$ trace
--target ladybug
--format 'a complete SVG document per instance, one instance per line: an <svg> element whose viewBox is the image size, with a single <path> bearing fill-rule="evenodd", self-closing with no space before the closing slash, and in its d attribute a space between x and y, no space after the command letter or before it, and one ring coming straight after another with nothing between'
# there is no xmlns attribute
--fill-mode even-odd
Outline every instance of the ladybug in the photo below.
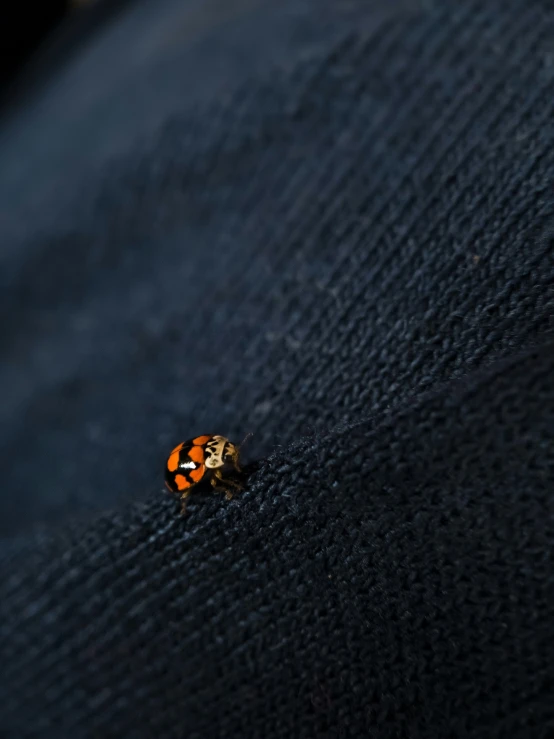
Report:
<svg viewBox="0 0 554 739"><path fill-rule="evenodd" d="M223 471L232 465L237 471L241 471L238 461L239 457L239 447L230 442L227 438L219 435L203 435L181 443L173 449L167 460L165 468L165 485L172 493L179 493L182 501L182 513L185 509L185 502L193 487L202 481L209 480L213 487L225 490L227 499L232 498L232 488L241 489L241 485L235 481L228 478L223 478Z"/></svg>

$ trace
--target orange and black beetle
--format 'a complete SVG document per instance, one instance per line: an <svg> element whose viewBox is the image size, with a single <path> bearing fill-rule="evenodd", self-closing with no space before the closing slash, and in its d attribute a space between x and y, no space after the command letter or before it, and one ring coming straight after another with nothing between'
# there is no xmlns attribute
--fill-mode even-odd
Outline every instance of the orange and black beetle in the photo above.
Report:
<svg viewBox="0 0 554 739"><path fill-rule="evenodd" d="M241 485L236 481L223 477L223 472L232 466L239 472L239 447L230 442L227 438L217 435L202 435L180 444L173 449L166 463L165 472L165 485L171 492L179 493L183 503L182 508L183 512L185 508L185 501L195 485L205 480L209 480L213 487L225 490L227 498L232 498L232 488L240 489Z"/></svg>

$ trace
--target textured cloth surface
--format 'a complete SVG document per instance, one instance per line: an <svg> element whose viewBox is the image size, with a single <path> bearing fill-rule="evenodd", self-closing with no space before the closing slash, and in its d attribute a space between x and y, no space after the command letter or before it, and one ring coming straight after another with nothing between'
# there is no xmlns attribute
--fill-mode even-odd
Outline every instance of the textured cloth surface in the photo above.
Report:
<svg viewBox="0 0 554 739"><path fill-rule="evenodd" d="M353 2L213 3L142 0L127 5L5 114L0 138L1 301L0 446L3 474L0 525L0 732L3 736L120 737L483 737L537 738L554 736L554 290L554 11L548 2ZM208 432L249 439L247 489L229 503L216 494L192 497L185 519L161 486L164 456L178 441Z"/></svg>

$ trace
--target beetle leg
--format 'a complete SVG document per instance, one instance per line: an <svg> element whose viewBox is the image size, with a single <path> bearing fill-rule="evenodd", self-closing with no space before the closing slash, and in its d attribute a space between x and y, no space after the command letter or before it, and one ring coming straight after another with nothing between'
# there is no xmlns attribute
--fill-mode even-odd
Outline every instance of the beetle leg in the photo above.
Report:
<svg viewBox="0 0 554 739"><path fill-rule="evenodd" d="M226 499L230 500L233 496L233 491L229 488L234 488L238 490L242 490L242 486L238 483L230 479L223 479L221 470L217 469L214 473L211 479L211 483L214 488L222 488L225 492Z"/></svg>
<svg viewBox="0 0 554 739"><path fill-rule="evenodd" d="M186 500L190 494L192 489L188 489L181 494L181 515L185 515L186 511Z"/></svg>

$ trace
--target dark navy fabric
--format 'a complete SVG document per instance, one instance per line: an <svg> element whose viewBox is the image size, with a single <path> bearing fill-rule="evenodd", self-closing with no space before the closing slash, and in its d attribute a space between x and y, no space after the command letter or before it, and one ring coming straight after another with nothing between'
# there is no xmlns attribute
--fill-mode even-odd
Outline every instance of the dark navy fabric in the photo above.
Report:
<svg viewBox="0 0 554 739"><path fill-rule="evenodd" d="M0 502L0 732L1 736L255 738L323 737L537 739L554 735L554 181L554 10L542 0L285 2L123 1L71 45L72 25L65 27L57 53L40 56L3 112L0 130L0 278L1 282L0 455L3 475ZM163 487L163 461L177 442L205 433L222 434L245 444L246 488L230 502L211 492L191 496L186 517Z"/></svg>

